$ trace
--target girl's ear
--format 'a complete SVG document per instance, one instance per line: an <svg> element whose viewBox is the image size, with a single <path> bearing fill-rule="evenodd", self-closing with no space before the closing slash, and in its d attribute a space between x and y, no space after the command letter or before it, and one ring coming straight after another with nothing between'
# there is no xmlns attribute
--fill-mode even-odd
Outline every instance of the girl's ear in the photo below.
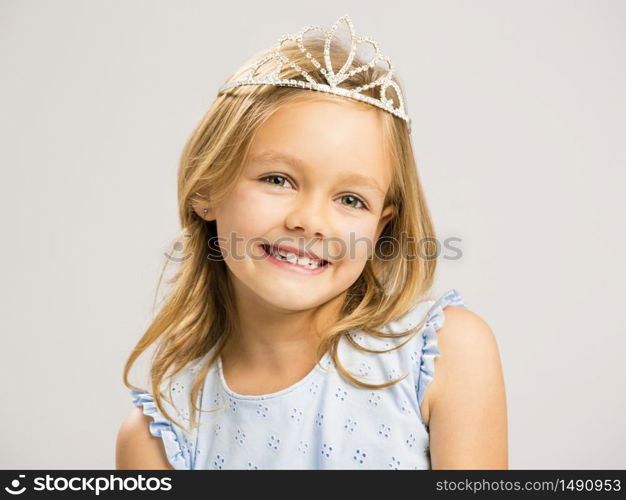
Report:
<svg viewBox="0 0 626 500"><path fill-rule="evenodd" d="M213 220L214 218L213 210L210 208L206 202L201 202L194 201L192 204L194 210L198 216L208 221Z"/></svg>
<svg viewBox="0 0 626 500"><path fill-rule="evenodd" d="M376 232L376 236L375 240L377 241L381 234L386 224L396 215L397 211L395 205L388 205L383 211L380 219L378 223Z"/></svg>

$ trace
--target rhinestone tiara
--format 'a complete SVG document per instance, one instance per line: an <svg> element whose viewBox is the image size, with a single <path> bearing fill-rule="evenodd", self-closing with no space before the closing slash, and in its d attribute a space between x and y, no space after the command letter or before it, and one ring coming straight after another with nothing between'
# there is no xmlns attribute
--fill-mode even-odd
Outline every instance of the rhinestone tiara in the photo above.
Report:
<svg viewBox="0 0 626 500"><path fill-rule="evenodd" d="M246 85L270 85L294 87L315 90L334 94L366 102L391 113L407 122L410 131L411 120L405 111L405 106L401 90L398 84L392 80L393 67L390 59L382 54L377 43L367 37L356 37L351 18L347 15L343 15L328 29L316 26L306 26L297 35L287 34L282 36L270 54L254 63L244 78L226 83L219 88L218 95L231 88ZM340 70L336 74L330 59L330 45L341 22L346 24L350 34L350 50L347 60ZM319 83L308 73L295 63L289 60L281 51L284 43L289 41L294 42L316 68L324 75L326 83ZM352 76L376 65L380 61L386 62L389 68L383 76L371 82L353 89L338 87L343 81ZM310 31L318 31L324 35L324 67L308 52L303 43L303 37ZM375 55L369 63L347 71L355 58L357 46L362 43L368 44L375 49ZM299 72L307 81L292 79L280 79L279 75L284 63ZM276 70L266 76L255 76L258 69L270 61L276 62ZM360 93L360 91L375 87L380 86L380 98L375 98ZM395 108L393 99L387 98L387 87L392 87L395 91L399 105Z"/></svg>

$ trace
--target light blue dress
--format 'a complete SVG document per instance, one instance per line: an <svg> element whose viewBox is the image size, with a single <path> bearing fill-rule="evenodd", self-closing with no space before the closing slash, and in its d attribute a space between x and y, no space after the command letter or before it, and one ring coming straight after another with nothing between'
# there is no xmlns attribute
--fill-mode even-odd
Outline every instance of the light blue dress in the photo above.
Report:
<svg viewBox="0 0 626 500"><path fill-rule="evenodd" d="M150 392L131 390L134 404L143 408L143 413L151 417L150 431L153 436L161 438L169 463L177 469L430 469L429 434L420 412L420 406L434 374L434 358L439 355L436 331L444 324L444 309L447 305L466 306L456 289L451 289L437 300L419 302L403 317L385 326L384 332L400 332L416 325L428 314L428 319L420 332L401 348L380 354L358 351L343 337L338 346L339 359L349 371L368 383L381 384L409 374L404 380L384 389L366 389L350 383L336 370L328 352L308 375L288 388L267 395L243 395L232 392L225 382L220 358L209 371L198 399L198 406L205 410L223 406L225 410L200 414L200 426L188 433L158 412ZM177 407L162 401L169 414L189 426L188 392L202 357L175 376L171 385L164 383L162 390ZM359 344L377 350L386 349L406 341L407 337L396 339L379 339L356 330L349 335Z"/></svg>

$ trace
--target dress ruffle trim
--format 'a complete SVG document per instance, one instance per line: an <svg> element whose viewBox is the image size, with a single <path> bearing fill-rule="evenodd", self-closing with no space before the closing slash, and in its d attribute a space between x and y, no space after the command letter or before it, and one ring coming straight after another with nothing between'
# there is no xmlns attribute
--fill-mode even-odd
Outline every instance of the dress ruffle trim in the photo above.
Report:
<svg viewBox="0 0 626 500"><path fill-rule="evenodd" d="M149 424L149 428L151 435L162 439L168 460L173 467L177 470L188 470L190 467L182 450L178 439L171 422L166 419L158 410L151 394L145 391L138 391L131 388L131 394L133 398L133 403L136 407L142 405L144 414L151 417L154 420Z"/></svg>
<svg viewBox="0 0 626 500"><path fill-rule="evenodd" d="M445 322L444 308L449 305L467 307L459 293L456 289L451 289L438 299L431 307L427 314L428 318L422 331L422 335L423 339L421 357L417 386L417 393L418 403L420 407L427 389L434 377L435 358L441 354L437 344L437 331Z"/></svg>

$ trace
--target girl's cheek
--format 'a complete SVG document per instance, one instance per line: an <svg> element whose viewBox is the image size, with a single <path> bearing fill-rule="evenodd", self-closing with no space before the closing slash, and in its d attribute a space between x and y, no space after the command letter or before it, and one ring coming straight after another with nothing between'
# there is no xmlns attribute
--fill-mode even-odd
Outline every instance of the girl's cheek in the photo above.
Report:
<svg viewBox="0 0 626 500"><path fill-rule="evenodd" d="M341 242L336 252L340 253L339 258L343 260L361 261L367 258L373 251L373 243L372 238L374 234L374 229L372 229L371 224L364 220L359 220L353 217L346 217L334 226L336 236Z"/></svg>
<svg viewBox="0 0 626 500"><path fill-rule="evenodd" d="M268 217L272 214L276 213L278 206L277 200L262 192L262 189L257 188L255 189L247 184L234 190L231 196L229 211L239 223L244 226L255 226L260 222L269 223Z"/></svg>
<svg viewBox="0 0 626 500"><path fill-rule="evenodd" d="M250 181L244 185L238 190L236 190L237 194L235 201L246 213L251 213L276 214L284 214L289 204L290 196L287 194L274 193L270 192L271 187L264 186L258 181ZM254 182L260 183L256 186Z"/></svg>

